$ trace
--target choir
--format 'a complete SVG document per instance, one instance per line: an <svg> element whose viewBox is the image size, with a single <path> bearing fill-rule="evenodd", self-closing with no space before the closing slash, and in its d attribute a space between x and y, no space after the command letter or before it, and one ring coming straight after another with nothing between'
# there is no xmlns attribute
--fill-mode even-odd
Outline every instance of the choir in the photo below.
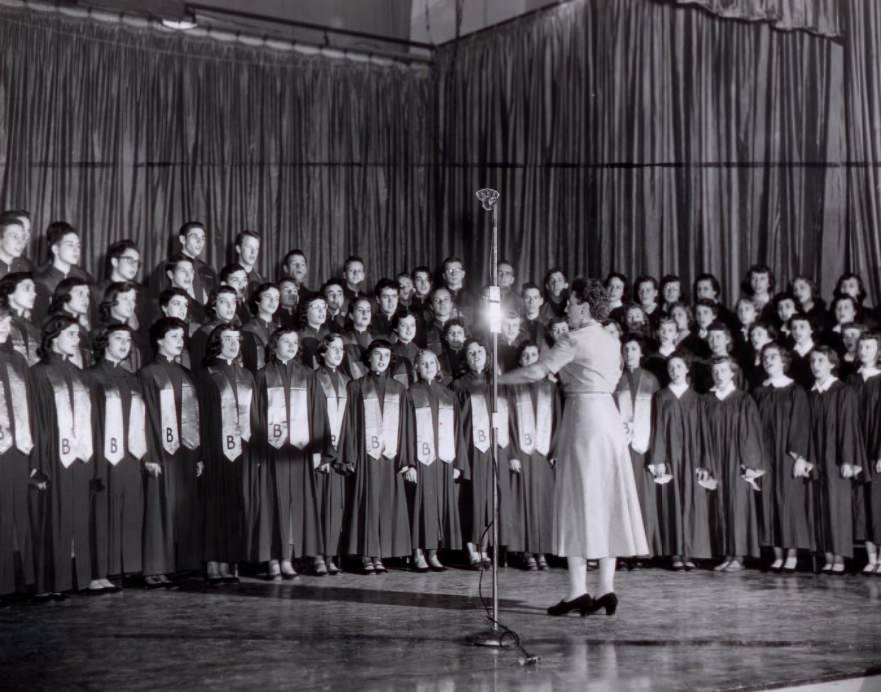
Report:
<svg viewBox="0 0 881 692"><path fill-rule="evenodd" d="M197 572L213 585L237 581L240 564L258 565L271 580L291 579L301 570L324 577L351 567L365 574L383 574L388 560L404 558L415 572L445 571L444 561L464 548L469 566L481 570L499 548L526 570L545 570L554 549L551 520L557 474L554 446L565 398L554 377L535 384L501 387L496 416L490 407L490 373L533 364L546 349L571 347L566 316L567 275L554 266L540 283L517 282L512 262L499 262L503 321L496 361L490 348L485 295L466 289L467 265L458 257L446 257L435 274L427 265L367 284L363 259L348 256L340 274L310 288L307 256L298 248L286 253L277 283L259 276L261 237L248 229L235 237L234 262L216 271L201 259L208 236L204 223L187 222L177 231L173 252L138 283L141 253L131 240L113 243L101 282L80 268L80 234L68 222L53 222L46 231L47 263L35 266L23 256L31 230L26 211L0 214L0 597L20 594L47 601L75 591L98 594L115 591L130 577L150 588L170 587L178 576ZM842 275L827 308L809 277L797 276L779 293L770 267L751 266L732 312L722 302L718 278L701 273L687 296L680 277L608 275L603 282L613 309L604 327L621 341L621 376L614 397L627 437L649 558L676 571L707 567L728 573L759 566L794 573L800 556L819 555L822 572L840 575L858 547L865 574L881 574L881 339L859 275ZM498 439L498 547L492 543L492 429Z"/></svg>

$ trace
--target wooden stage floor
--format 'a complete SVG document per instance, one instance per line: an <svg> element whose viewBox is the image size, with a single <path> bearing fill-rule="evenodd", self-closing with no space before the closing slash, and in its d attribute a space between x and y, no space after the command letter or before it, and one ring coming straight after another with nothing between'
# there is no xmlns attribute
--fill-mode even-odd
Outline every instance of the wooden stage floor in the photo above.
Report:
<svg viewBox="0 0 881 692"><path fill-rule="evenodd" d="M179 590L148 592L134 587L112 596L80 597L48 605L19 604L0 611L0 689L195 689L414 690L446 692L477 690L758 689L881 673L881 577L779 576L752 571L726 575L709 572L675 573L657 568L618 572L620 604L617 616L550 618L543 611L565 591L565 570L530 573L509 567L500 570L502 622L519 632L526 649L542 658L534 668L519 665L517 651L483 649L466 644L466 635L486 628L477 596L478 574L460 569L425 575L397 569L384 576L301 577L279 585L245 578L241 584L209 589L196 580L183 582Z"/></svg>

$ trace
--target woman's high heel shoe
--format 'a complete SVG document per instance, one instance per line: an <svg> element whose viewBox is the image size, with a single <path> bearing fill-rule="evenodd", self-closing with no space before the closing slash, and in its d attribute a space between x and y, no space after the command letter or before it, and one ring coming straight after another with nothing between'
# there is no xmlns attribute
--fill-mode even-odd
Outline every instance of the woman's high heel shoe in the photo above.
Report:
<svg viewBox="0 0 881 692"><path fill-rule="evenodd" d="M616 595L614 592L610 592L598 598L593 600L593 606L588 612L582 613L583 615L595 613L604 607L607 616L611 616L615 614L618 604L618 600Z"/></svg>
<svg viewBox="0 0 881 692"><path fill-rule="evenodd" d="M592 598L589 594L584 594L570 601L562 600L557 604L548 608L547 613L552 616L560 616L573 611L578 611L583 615L587 614L594 606L594 602Z"/></svg>

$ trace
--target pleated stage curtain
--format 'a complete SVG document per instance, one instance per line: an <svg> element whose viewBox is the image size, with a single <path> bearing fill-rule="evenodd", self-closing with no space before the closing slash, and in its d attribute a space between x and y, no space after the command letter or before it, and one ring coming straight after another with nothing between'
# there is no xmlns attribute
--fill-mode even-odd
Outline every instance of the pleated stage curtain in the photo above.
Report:
<svg viewBox="0 0 881 692"><path fill-rule="evenodd" d="M786 31L801 30L829 37L839 37L842 33L845 5L850 0L665 0L680 4L698 6L720 17L749 21L760 21L769 22L775 28Z"/></svg>
<svg viewBox="0 0 881 692"><path fill-rule="evenodd" d="M335 274L348 253L363 253L370 278L407 268L436 251L430 234L432 174L430 155L434 120L433 92L430 71L402 66L379 66L219 43L212 40L5 8L0 13L0 206L29 208L34 214L36 237L52 219L72 222L84 235L85 266L95 272L107 243L130 236L143 248L147 267L165 257L169 240L184 220L205 220L209 231L208 261L220 267L231 257L229 244L239 230L255 229L265 237L262 271L273 277L285 251L300 246L311 260L311 281ZM45 257L46 248L35 244L30 256Z"/></svg>
<svg viewBox="0 0 881 692"><path fill-rule="evenodd" d="M745 271L754 262L766 262L776 271L779 286L799 272L818 278L826 295L846 261L841 249L849 244L844 91L844 46L805 32L778 32L768 24L722 20L700 9L642 0L594 0L572 3L444 47L437 57L439 136L438 210L443 228L457 228L461 252L470 257L486 257L489 218L473 200L473 190L487 185L499 188L502 254L510 257L521 277L536 277L553 264L570 272L598 276L615 268L629 275L677 273L690 282L700 270L712 271L722 279L725 301L736 300Z"/></svg>

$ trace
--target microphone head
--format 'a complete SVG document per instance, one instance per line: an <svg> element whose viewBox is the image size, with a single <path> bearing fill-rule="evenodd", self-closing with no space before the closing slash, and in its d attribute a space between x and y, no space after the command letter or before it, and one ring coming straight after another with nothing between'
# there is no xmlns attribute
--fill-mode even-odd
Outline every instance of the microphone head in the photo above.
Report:
<svg viewBox="0 0 881 692"><path fill-rule="evenodd" d="M475 194L485 211L491 211L495 206L501 194L497 190L490 188L484 188L477 191Z"/></svg>

